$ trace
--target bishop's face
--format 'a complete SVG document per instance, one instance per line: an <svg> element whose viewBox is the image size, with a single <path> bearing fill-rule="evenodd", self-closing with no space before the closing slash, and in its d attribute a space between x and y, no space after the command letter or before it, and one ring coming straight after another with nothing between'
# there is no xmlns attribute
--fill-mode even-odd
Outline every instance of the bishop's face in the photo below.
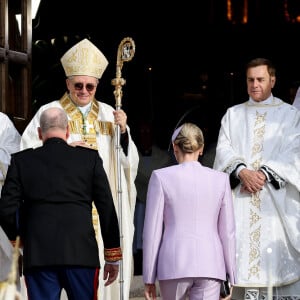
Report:
<svg viewBox="0 0 300 300"><path fill-rule="evenodd" d="M76 105L81 106L85 106L90 103L93 99L95 95L97 86L98 84L98 79L94 77L88 76L79 76L75 75L77 76L72 76L66 79L66 83L72 100Z"/></svg>

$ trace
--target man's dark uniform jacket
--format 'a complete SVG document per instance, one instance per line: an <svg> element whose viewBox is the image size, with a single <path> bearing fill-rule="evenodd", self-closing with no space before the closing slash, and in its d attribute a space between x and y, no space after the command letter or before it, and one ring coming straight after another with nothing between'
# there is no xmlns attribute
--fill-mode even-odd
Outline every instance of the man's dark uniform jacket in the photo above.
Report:
<svg viewBox="0 0 300 300"><path fill-rule="evenodd" d="M92 202L94 202L99 215L101 231L104 244L106 260L112 262L121 259L120 239L118 221L108 180L100 157L97 151L82 147L72 147L63 140L58 138L49 138L43 146L35 149L29 149L13 154L1 195L0 204L0 223L10 240L14 240L20 234L23 245L23 263L25 275L27 269L34 267L57 266L100 267L96 237L92 220Z"/></svg>

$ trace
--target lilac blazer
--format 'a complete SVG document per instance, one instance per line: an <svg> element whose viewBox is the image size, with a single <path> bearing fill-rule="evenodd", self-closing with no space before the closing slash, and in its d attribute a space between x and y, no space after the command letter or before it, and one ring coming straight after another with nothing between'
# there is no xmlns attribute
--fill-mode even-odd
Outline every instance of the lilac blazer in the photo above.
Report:
<svg viewBox="0 0 300 300"><path fill-rule="evenodd" d="M143 235L143 283L154 283L156 279L162 280L192 277L207 277L225 280L226 271L229 275L231 283L235 284L235 227L232 195L228 174L205 167L196 161L191 161L153 171L148 186L146 208Z"/></svg>

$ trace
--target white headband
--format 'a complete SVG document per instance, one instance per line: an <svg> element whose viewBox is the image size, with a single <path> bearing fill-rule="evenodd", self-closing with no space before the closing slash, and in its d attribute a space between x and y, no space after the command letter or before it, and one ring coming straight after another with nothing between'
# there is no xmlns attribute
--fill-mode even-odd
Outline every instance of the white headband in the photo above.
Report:
<svg viewBox="0 0 300 300"><path fill-rule="evenodd" d="M173 143L181 130L183 126L182 124L181 126L177 128L174 132L172 136L172 141Z"/></svg>

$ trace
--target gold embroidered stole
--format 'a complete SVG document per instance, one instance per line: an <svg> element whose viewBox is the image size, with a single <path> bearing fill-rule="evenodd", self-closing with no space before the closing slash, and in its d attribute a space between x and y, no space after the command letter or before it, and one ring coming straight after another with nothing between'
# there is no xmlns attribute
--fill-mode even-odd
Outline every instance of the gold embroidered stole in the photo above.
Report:
<svg viewBox="0 0 300 300"><path fill-rule="evenodd" d="M97 133L104 135L113 135L113 126L112 122L104 121L97 120L98 115L100 107L98 102L94 99L93 99L90 110L86 117L83 116L81 112L73 102L70 98L66 92L63 97L60 99L60 103L70 118L69 122L70 132L72 134L80 134L83 142L84 140L92 149L98 150L97 142L96 137Z"/></svg>

